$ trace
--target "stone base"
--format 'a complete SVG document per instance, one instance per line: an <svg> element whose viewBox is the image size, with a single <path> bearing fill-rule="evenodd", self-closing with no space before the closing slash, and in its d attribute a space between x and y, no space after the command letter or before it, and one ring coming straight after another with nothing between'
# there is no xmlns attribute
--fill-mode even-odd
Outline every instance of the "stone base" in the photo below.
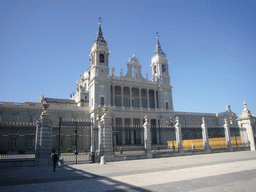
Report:
<svg viewBox="0 0 256 192"><path fill-rule="evenodd" d="M38 166L48 166L52 165L52 159L50 158L35 158L35 165Z"/></svg>
<svg viewBox="0 0 256 192"><path fill-rule="evenodd" d="M103 165L107 164L106 163L105 156L101 156L100 160L100 164Z"/></svg>
<svg viewBox="0 0 256 192"><path fill-rule="evenodd" d="M147 158L153 158L153 155L151 151L149 152L148 150L147 154Z"/></svg>

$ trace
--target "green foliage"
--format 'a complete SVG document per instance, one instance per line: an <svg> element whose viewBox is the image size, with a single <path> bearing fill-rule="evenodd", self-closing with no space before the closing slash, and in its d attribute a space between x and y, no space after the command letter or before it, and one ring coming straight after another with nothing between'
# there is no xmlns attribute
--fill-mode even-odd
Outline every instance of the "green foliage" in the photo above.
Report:
<svg viewBox="0 0 256 192"><path fill-rule="evenodd" d="M71 153L72 151L72 149L71 148L67 148L66 151L67 153Z"/></svg>

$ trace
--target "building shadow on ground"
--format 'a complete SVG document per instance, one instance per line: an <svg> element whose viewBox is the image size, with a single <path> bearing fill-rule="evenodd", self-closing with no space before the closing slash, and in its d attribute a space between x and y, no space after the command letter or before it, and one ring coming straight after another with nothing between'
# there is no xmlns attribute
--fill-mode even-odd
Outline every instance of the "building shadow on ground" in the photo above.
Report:
<svg viewBox="0 0 256 192"><path fill-rule="evenodd" d="M1 168L0 179L0 191L54 191L116 191L137 191L148 192L148 190L141 188L128 184L114 180L105 176L102 176L84 171L84 170L74 168L73 166L65 165L61 167L57 167L56 172L53 172L51 166L43 167L17 167Z"/></svg>

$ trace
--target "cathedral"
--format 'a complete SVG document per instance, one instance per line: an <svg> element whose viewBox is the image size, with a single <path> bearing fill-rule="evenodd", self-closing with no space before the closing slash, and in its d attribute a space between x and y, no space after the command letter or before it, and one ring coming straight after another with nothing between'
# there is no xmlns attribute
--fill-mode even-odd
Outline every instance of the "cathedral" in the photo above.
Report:
<svg viewBox="0 0 256 192"><path fill-rule="evenodd" d="M104 38L100 22L97 36L92 46L90 54L90 62L88 67L80 76L76 84L77 89L76 93L70 95L70 99L62 99L48 98L41 94L38 102L13 103L9 102L0 102L0 153L14 153L22 151L28 153L33 153L36 140L35 136L37 119L39 120L43 110L43 103L47 103L49 106L47 110L49 114L52 128L52 149L60 148L61 152L65 152L68 148L82 152L92 150L98 151L100 147L100 133L98 129L98 125L100 118L105 111L111 119L112 133L111 133L113 148L121 147L125 150L142 150L144 147L144 133L145 115L147 116L147 120L150 125L151 143L153 148L168 148L179 149L179 144L182 145L182 149L205 148L228 148L246 146L250 146L251 150L255 150L256 117L250 113L246 103L244 103L244 109L241 116L238 117L231 109L228 104L222 113L204 113L178 112L173 109L172 87L169 74L169 63L166 55L160 45L159 36L157 39L155 50L152 54L151 64L152 74L151 81L148 74L142 75L141 70L142 66L138 58L134 55L128 60L126 74L122 68L118 75L114 67L110 68L109 59L110 52L108 48L108 44ZM90 126L80 124L78 127L71 124L61 124L61 122L89 122ZM176 126L180 126L180 134L177 134Z"/></svg>

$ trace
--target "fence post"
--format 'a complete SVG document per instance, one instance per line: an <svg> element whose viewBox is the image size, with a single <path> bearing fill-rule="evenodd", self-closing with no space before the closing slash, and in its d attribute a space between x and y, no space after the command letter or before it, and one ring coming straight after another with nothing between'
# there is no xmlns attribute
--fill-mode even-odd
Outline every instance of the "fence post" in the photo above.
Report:
<svg viewBox="0 0 256 192"><path fill-rule="evenodd" d="M226 140L227 146L228 148L232 149L231 141L230 132L230 126L226 117L225 116L224 122L226 123L222 126L224 127Z"/></svg>
<svg viewBox="0 0 256 192"><path fill-rule="evenodd" d="M205 119L203 116L202 121L202 126L201 124L202 131L203 141L204 147L208 152L210 149L209 145L208 130L207 125L205 121Z"/></svg>
<svg viewBox="0 0 256 192"><path fill-rule="evenodd" d="M152 158L151 143L151 135L150 126L151 126L149 122L148 123L148 119L147 115L143 118L145 118L145 122L143 126L144 128L144 144L145 152L147 153L147 157L150 158Z"/></svg>
<svg viewBox="0 0 256 192"><path fill-rule="evenodd" d="M105 161L113 160L114 156L113 155L113 140L112 133L113 135L111 121L111 117L107 115L107 108L108 107L104 106L103 111L104 114L103 115L101 118L101 121L99 122L101 129L101 141L100 143L102 152L101 150L101 154L105 156Z"/></svg>
<svg viewBox="0 0 256 192"><path fill-rule="evenodd" d="M50 116L47 112L47 108L50 106L45 102L43 104L43 111L37 123L36 130L36 140L35 147L36 151L35 156L35 164L38 166L43 166L50 165L51 163L51 158L52 138L52 128L50 120Z"/></svg>
<svg viewBox="0 0 256 192"><path fill-rule="evenodd" d="M244 102L244 108L242 112L242 115L237 119L239 124L240 129L243 128L247 129L246 130L246 132L251 151L255 151L255 143L253 130L253 126L255 126L255 117L254 117L251 115L250 110L247 109L247 103ZM243 142L245 142L244 140Z"/></svg>
<svg viewBox="0 0 256 192"><path fill-rule="evenodd" d="M179 122L179 118L177 115L176 120L175 128L176 134L176 139L177 147L178 151L182 151L183 149L182 143L182 139L181 124Z"/></svg>

